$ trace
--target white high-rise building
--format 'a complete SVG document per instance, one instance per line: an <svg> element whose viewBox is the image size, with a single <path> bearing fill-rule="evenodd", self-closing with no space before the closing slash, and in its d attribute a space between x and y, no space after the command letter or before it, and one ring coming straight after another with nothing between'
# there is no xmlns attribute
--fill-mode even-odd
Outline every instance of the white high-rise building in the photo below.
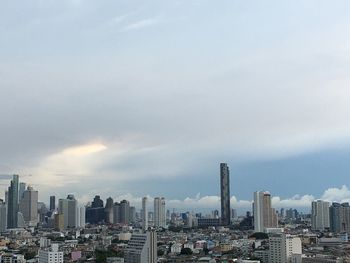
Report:
<svg viewBox="0 0 350 263"><path fill-rule="evenodd" d="M62 263L64 262L63 257L63 252L59 250L58 244L52 244L51 247L43 247L39 249L38 253L39 263Z"/></svg>
<svg viewBox="0 0 350 263"><path fill-rule="evenodd" d="M20 200L19 207L19 211L22 213L25 224L31 226L36 226L38 222L38 191L34 191L32 187L28 185L27 190L26 190L22 193L22 197Z"/></svg>
<svg viewBox="0 0 350 263"><path fill-rule="evenodd" d="M86 207L84 206L80 206L79 209L79 227L84 228L85 228L86 223L85 219L86 211Z"/></svg>
<svg viewBox="0 0 350 263"><path fill-rule="evenodd" d="M148 231L144 234L132 234L131 238L125 251L124 260L125 263L157 263L157 233L154 231Z"/></svg>
<svg viewBox="0 0 350 263"><path fill-rule="evenodd" d="M312 202L311 221L312 229L322 231L330 227L330 216L329 211L330 203L321 200L317 200Z"/></svg>
<svg viewBox="0 0 350 263"><path fill-rule="evenodd" d="M302 253L302 245L301 240L299 237L290 235L283 233L281 234L274 234L270 235L269 240L269 263L290 263L292 259L293 255L301 255Z"/></svg>
<svg viewBox="0 0 350 263"><path fill-rule="evenodd" d="M5 232L7 228L7 207L5 203L0 198L0 233Z"/></svg>
<svg viewBox="0 0 350 263"><path fill-rule="evenodd" d="M148 228L148 218L147 201L147 197L143 197L142 200L142 225L143 231L146 231Z"/></svg>
<svg viewBox="0 0 350 263"><path fill-rule="evenodd" d="M268 228L276 228L278 225L278 217L276 212L274 208L271 207L271 195L269 192L265 192L257 191L258 192L254 192L254 202L253 206L254 220L254 231L257 232L263 232Z"/></svg>
<svg viewBox="0 0 350 263"><path fill-rule="evenodd" d="M59 199L59 204L58 211L59 209L59 214L63 214L64 222L64 229L71 228L75 228L79 227L79 214L78 203L76 199L75 200L74 195L69 195L68 194L67 199Z"/></svg>
<svg viewBox="0 0 350 263"><path fill-rule="evenodd" d="M154 226L157 227L161 227L165 228L166 226L166 218L165 203L165 199L164 197L160 198L161 197L157 197L155 198L154 199Z"/></svg>

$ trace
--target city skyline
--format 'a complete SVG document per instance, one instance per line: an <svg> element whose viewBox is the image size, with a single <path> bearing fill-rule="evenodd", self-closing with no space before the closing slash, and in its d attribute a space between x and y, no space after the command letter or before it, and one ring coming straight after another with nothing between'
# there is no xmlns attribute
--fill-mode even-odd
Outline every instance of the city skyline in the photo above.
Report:
<svg viewBox="0 0 350 263"><path fill-rule="evenodd" d="M83 201L89 196L101 193L115 197L129 194L138 198L148 195L163 196L170 200L188 200L198 204L197 195L213 197L217 205L217 163L226 162L232 168L231 175L235 182L230 189L237 200L251 201L251 192L267 189L285 201L298 194L306 199L319 198L332 191L334 197L344 200L350 199L347 180L350 167L350 146L348 117L350 113L348 84L349 34L347 1L340 1L332 4L322 1L263 3L241 3L226 0L213 5L206 1L176 1L166 4L158 0L145 4L140 1L123 3L108 1L102 3L74 0L26 3L15 0L0 6L0 33L4 40L0 44L0 96L2 124L0 134L0 193L4 193L10 174L20 174L24 181L32 184L46 200L55 184L54 194L63 197L70 192ZM23 15L13 10L25 10Z"/></svg>

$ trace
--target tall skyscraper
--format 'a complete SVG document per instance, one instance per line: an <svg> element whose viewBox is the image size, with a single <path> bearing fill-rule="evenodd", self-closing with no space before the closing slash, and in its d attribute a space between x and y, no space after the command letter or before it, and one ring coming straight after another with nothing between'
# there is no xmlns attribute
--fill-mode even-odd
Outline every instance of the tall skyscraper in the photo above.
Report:
<svg viewBox="0 0 350 263"><path fill-rule="evenodd" d="M122 200L120 203L120 222L124 224L129 224L130 218L130 203L126 200Z"/></svg>
<svg viewBox="0 0 350 263"><path fill-rule="evenodd" d="M59 214L63 214L64 222L64 227L65 229L70 228L74 228L78 227L79 223L79 216L78 203L74 196L75 195L69 195L68 194L67 199L59 199L59 204L58 211L59 209Z"/></svg>
<svg viewBox="0 0 350 263"><path fill-rule="evenodd" d="M105 209L105 214L106 222L112 224L114 220L113 219L113 205L114 201L110 196L108 199L107 197Z"/></svg>
<svg viewBox="0 0 350 263"><path fill-rule="evenodd" d="M115 202L113 206L113 223L116 224L121 222L121 213L120 208L121 206L119 202Z"/></svg>
<svg viewBox="0 0 350 263"><path fill-rule="evenodd" d="M148 228L148 216L147 201L147 197L143 197L142 200L142 225L143 231L146 231Z"/></svg>
<svg viewBox="0 0 350 263"><path fill-rule="evenodd" d="M8 207L7 222L8 228L15 228L17 227L18 219L18 207L19 187L19 176L17 175L13 175L13 180L12 178L11 183L8 189Z"/></svg>
<svg viewBox="0 0 350 263"><path fill-rule="evenodd" d="M342 204L333 202L330 208L330 228L332 232L337 233L341 233L345 232L349 233L350 229L350 208L349 203L342 203Z"/></svg>
<svg viewBox="0 0 350 263"><path fill-rule="evenodd" d="M253 206L254 218L254 231L257 232L264 232L266 228L274 228L278 226L278 217L276 212L274 208L271 207L271 197L270 193L266 192L258 191L254 193L254 202Z"/></svg>
<svg viewBox="0 0 350 263"><path fill-rule="evenodd" d="M22 213L24 221L25 221L26 225L32 226L36 226L38 222L38 191L34 191L32 187L28 186L27 190L24 191L19 206L19 211Z"/></svg>
<svg viewBox="0 0 350 263"><path fill-rule="evenodd" d="M157 197L155 198L154 199L154 226L157 227L166 227L166 219L165 202L165 198L163 197Z"/></svg>
<svg viewBox="0 0 350 263"><path fill-rule="evenodd" d="M311 221L311 225L313 230L324 231L325 229L330 227L330 221L329 206L330 206L329 202L326 202L321 200L317 200L312 202Z"/></svg>
<svg viewBox="0 0 350 263"><path fill-rule="evenodd" d="M5 232L7 229L7 207L5 203L1 198L0 201L0 233Z"/></svg>
<svg viewBox="0 0 350 263"><path fill-rule="evenodd" d="M230 187L229 172L229 168L227 164L225 163L221 163L220 166L220 180L221 200L221 224L224 225L229 225L230 223Z"/></svg>
<svg viewBox="0 0 350 263"><path fill-rule="evenodd" d="M50 211L54 211L56 208L56 200L55 196L50 196Z"/></svg>
<svg viewBox="0 0 350 263"><path fill-rule="evenodd" d="M91 207L94 208L104 207L103 200L99 197L101 196L97 195L94 197L93 203L92 201Z"/></svg>
<svg viewBox="0 0 350 263"><path fill-rule="evenodd" d="M132 234L131 238L125 251L124 260L125 263L157 263L157 233L154 231L149 231L144 234Z"/></svg>
<svg viewBox="0 0 350 263"><path fill-rule="evenodd" d="M26 183L22 182L20 182L19 185L19 203L23 197L23 194L26 189Z"/></svg>

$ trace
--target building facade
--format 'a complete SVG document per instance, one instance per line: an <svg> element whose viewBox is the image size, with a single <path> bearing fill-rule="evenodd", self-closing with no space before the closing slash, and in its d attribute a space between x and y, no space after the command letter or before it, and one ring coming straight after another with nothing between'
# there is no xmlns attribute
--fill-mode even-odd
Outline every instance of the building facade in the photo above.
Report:
<svg viewBox="0 0 350 263"><path fill-rule="evenodd" d="M221 163L220 166L220 182L221 202L221 224L224 225L229 225L230 223L231 216L230 215L230 185L229 172L229 168L227 164L225 163Z"/></svg>

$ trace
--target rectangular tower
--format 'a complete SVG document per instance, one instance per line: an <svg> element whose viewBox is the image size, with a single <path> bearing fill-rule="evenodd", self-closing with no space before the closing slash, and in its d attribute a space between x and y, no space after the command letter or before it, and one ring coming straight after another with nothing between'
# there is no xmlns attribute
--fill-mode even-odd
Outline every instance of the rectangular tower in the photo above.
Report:
<svg viewBox="0 0 350 263"><path fill-rule="evenodd" d="M19 176L17 175L13 175L13 180L12 178L10 186L8 189L8 212L7 216L8 220L7 219L8 228L17 228L18 215L18 211L19 183Z"/></svg>
<svg viewBox="0 0 350 263"><path fill-rule="evenodd" d="M220 166L220 179L221 199L221 224L224 225L229 225L230 223L230 189L229 172L229 168L227 164L225 163L221 163Z"/></svg>

